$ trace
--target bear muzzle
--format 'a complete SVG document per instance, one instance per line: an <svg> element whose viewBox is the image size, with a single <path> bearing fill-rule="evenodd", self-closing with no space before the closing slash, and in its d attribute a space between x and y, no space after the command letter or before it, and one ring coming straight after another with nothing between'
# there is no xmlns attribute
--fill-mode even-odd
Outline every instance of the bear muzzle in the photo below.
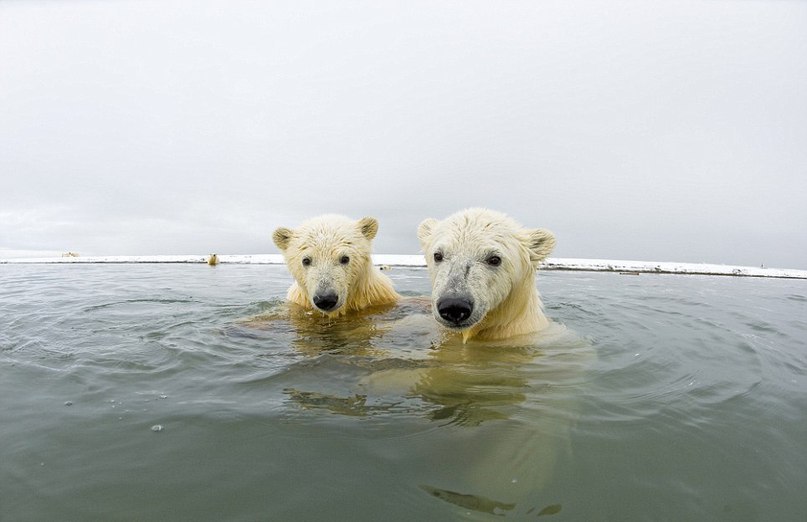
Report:
<svg viewBox="0 0 807 522"><path fill-rule="evenodd" d="M445 297L438 300L437 305L437 310L441 318L451 326L458 327L465 326L465 321L471 316L474 306L473 300L463 297Z"/></svg>
<svg viewBox="0 0 807 522"><path fill-rule="evenodd" d="M338 296L335 292L331 291L326 292L318 293L313 296L313 302L316 307L321 310L325 312L329 312L334 310L337 305L339 300Z"/></svg>

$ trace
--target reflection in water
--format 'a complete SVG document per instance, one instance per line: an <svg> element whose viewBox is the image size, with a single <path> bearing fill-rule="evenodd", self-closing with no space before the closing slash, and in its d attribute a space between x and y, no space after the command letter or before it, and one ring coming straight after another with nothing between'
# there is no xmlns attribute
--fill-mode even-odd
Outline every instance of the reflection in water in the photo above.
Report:
<svg viewBox="0 0 807 522"><path fill-rule="evenodd" d="M321 408L328 410L333 413L350 416L364 416L368 414L369 410L366 404L366 396L357 394L351 397L337 397L330 395L314 392L305 392L292 389L285 390L290 399L304 408L309 409Z"/></svg>
<svg viewBox="0 0 807 522"><path fill-rule="evenodd" d="M300 354L315 357L324 353L359 356L381 356L388 355L389 351L383 349L383 339L390 335L392 329L397 328L397 335L401 334L411 322L410 317L417 316L425 317L429 315L428 302L420 298L407 298L399 306L389 305L371 308L339 318L331 318L321 313L283 302L277 303L263 313L239 322L240 326L250 330L258 330L269 334L290 336L289 342ZM420 328L431 333L436 332L435 326Z"/></svg>
<svg viewBox="0 0 807 522"><path fill-rule="evenodd" d="M304 369L306 377L289 382L283 390L290 402L305 411L321 411L345 417L364 417L392 413L416 416L445 430L461 430L445 438L450 443L432 448L432 461L437 470L447 469L418 487L437 498L469 510L493 514L520 513L535 509L542 488L551 477L559 454L568 444L568 434L577 416L579 388L595 355L589 343L557 323L539 334L494 343L472 342L465 344L439 330L426 306L416 300L399 307L333 320L320 315L294 309L283 311L284 316L250 321L248 327L292 336L289 342L299 354L313 363ZM537 514L552 515L559 506L552 504ZM463 430L474 430L472 437L463 434Z"/></svg>

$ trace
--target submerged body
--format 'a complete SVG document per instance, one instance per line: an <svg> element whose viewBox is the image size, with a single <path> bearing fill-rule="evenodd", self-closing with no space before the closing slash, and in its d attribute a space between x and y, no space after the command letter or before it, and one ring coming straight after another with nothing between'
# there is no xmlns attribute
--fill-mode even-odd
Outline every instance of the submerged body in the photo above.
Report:
<svg viewBox="0 0 807 522"><path fill-rule="evenodd" d="M520 515L533 508L540 510L540 493L554 477L558 460L567 454L568 434L580 410L579 396L569 391L580 384L596 358L590 343L559 323L551 323L541 331L497 341L470 340L465 342L433 321L428 299L404 296L396 306L341 317L336 320L291 304L279 303L270 321L257 317L236 334L288 338L292 347L311 361L300 370L306 378L292 379L282 385L289 402L312 415L319 413L354 418L397 416L403 411L439 425L477 432L475 437L459 445L451 438L431 449L431 459L441 463L460 462L454 473L427 473L417 480L419 488L440 501L477 512L500 514L509 508Z"/></svg>

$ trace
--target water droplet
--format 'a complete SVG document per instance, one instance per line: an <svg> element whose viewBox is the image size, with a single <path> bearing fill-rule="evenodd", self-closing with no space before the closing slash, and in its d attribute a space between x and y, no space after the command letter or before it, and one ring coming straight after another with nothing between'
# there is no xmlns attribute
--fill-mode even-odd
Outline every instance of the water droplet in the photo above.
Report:
<svg viewBox="0 0 807 522"><path fill-rule="evenodd" d="M164 429L162 425L158 424L157 425L153 425L151 428L151 431L156 432L160 432Z"/></svg>

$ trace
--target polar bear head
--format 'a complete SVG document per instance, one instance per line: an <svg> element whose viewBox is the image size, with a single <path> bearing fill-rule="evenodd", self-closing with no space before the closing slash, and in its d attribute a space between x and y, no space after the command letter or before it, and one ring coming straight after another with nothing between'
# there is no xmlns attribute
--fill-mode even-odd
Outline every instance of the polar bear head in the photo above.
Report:
<svg viewBox="0 0 807 522"><path fill-rule="evenodd" d="M539 263L550 254L555 244L554 234L544 229L526 229L504 214L486 209L472 208L456 213L444 220L426 219L418 226L418 237L424 253L432 282L432 302L434 315L438 322L450 329L462 332L464 340L475 336L491 339L498 339L538 330L547 322L542 312L540 300L534 283L535 271Z"/></svg>
<svg viewBox="0 0 807 522"><path fill-rule="evenodd" d="M376 270L371 263L371 242L378 230L378 223L375 218L365 217L357 221L338 215L325 215L308 220L295 229L280 227L273 232L273 241L283 254L288 268L295 281L288 293L289 300L304 307L318 310L329 315L339 315L345 311L362 309L368 306L384 304L394 301L397 297L388 278Z"/></svg>

